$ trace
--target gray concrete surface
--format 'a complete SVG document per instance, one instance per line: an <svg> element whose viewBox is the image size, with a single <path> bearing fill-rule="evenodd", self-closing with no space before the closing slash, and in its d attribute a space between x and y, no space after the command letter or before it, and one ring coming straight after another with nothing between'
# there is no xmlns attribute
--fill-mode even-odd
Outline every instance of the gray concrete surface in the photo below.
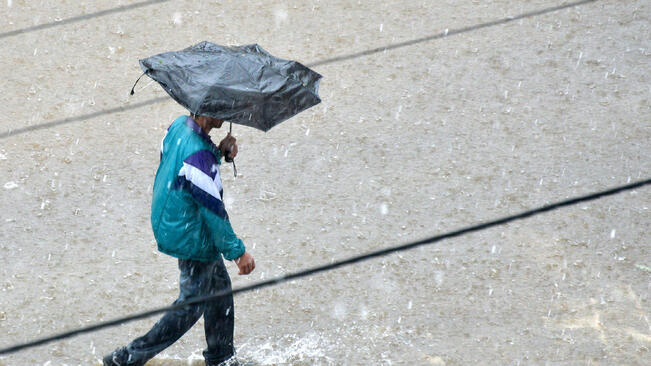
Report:
<svg viewBox="0 0 651 366"><path fill-rule="evenodd" d="M236 286L520 211L532 207L651 176L651 116L649 108L649 2L603 0L527 19L315 67L324 77L321 87L322 103L265 134L242 127L233 128L240 145L237 179L229 166L222 166L227 206L233 225L255 257L258 267L250 277L237 276L234 264L227 263ZM3 1L0 34L58 21L60 25L1 37L0 158L0 347L171 303L178 293L175 260L157 252L149 224L150 193L164 129L184 110L170 100L134 108L129 107L166 94L143 78L134 97L127 94L140 72L137 59L207 40L225 44L258 43L275 55L311 63L563 4L559 1L468 0L420 1L169 1L73 22L65 20L135 2L18 1ZM236 344L241 358L255 365L645 365L650 358L651 332L649 321L651 190L641 189L472 235L268 289L236 297ZM147 331L156 319L147 319L0 358L1 365L90 365L110 350ZM154 365L200 364L203 336L200 324L155 360ZM125 110L78 120L82 116L120 107ZM217 141L226 132L212 132Z"/></svg>

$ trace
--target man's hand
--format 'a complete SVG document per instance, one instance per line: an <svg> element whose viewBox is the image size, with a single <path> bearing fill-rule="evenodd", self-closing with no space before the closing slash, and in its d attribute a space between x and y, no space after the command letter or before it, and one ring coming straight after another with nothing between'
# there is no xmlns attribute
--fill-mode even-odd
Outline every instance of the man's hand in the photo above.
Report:
<svg viewBox="0 0 651 366"><path fill-rule="evenodd" d="M236 263L239 269L239 275L248 275L254 270L255 266L254 258L247 252L245 252L242 256L236 259L235 260L235 264Z"/></svg>
<svg viewBox="0 0 651 366"><path fill-rule="evenodd" d="M236 157L238 150L237 143L236 145L236 140L229 132L228 135L220 142L218 147L222 154L222 156L232 159Z"/></svg>

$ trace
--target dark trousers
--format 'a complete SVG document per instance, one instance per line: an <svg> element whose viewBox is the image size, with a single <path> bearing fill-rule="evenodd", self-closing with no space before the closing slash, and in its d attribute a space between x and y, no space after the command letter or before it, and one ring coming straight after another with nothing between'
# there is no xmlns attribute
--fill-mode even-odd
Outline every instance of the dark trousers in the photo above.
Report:
<svg viewBox="0 0 651 366"><path fill-rule="evenodd" d="M118 351L121 355L115 355L117 359L124 360L127 365L144 365L147 361L166 348L171 345L191 328L203 314L207 348L203 353L207 365L215 365L230 358L234 355L233 339L234 321L233 300L232 295L199 304L189 305L177 310L167 312L153 327L147 334L134 340L126 347ZM175 304L194 297L209 295L224 290L231 290L230 278L225 267L222 259L212 262L204 262L179 259L178 263L180 271L180 294Z"/></svg>

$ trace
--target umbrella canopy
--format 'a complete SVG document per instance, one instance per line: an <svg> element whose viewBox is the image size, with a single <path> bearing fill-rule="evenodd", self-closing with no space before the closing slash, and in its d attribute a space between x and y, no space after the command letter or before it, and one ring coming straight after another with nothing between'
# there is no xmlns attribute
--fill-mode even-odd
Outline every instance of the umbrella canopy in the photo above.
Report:
<svg viewBox="0 0 651 366"><path fill-rule="evenodd" d="M144 73L159 83L171 97L195 115L203 115L267 131L281 122L310 107L320 103L318 89L321 75L297 62L276 58L257 45L234 46L226 47L205 41L180 51L164 53L140 60L140 65Z"/></svg>

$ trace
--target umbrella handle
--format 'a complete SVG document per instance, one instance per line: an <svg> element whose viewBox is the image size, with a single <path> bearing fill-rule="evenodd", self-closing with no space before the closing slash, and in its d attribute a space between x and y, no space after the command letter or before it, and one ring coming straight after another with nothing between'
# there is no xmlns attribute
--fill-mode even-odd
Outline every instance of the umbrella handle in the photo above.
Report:
<svg viewBox="0 0 651 366"><path fill-rule="evenodd" d="M231 151L227 151L225 154L224 158L227 163L232 163L234 172L234 177L237 177L237 170L236 165L234 159L235 158L229 158L228 155L230 152Z"/></svg>
<svg viewBox="0 0 651 366"><path fill-rule="evenodd" d="M233 165L234 172L234 176L237 177L237 169L235 163L234 158L231 158L227 155L229 155L231 151L225 151L224 154L224 160L228 163L232 163Z"/></svg>
<svg viewBox="0 0 651 366"><path fill-rule="evenodd" d="M225 161L229 163L234 162L232 158L229 157L229 154L232 152L229 150L227 150L224 155ZM230 134L232 134L232 122L230 122L229 133Z"/></svg>
<svg viewBox="0 0 651 366"><path fill-rule="evenodd" d="M231 163L233 164L234 176L235 177L237 177L237 170L236 165L234 161L234 158L230 158L229 155L231 151L230 150L225 152L225 156L224 157L226 162ZM230 121L229 134L233 133L232 132L232 127L233 123L231 122Z"/></svg>

